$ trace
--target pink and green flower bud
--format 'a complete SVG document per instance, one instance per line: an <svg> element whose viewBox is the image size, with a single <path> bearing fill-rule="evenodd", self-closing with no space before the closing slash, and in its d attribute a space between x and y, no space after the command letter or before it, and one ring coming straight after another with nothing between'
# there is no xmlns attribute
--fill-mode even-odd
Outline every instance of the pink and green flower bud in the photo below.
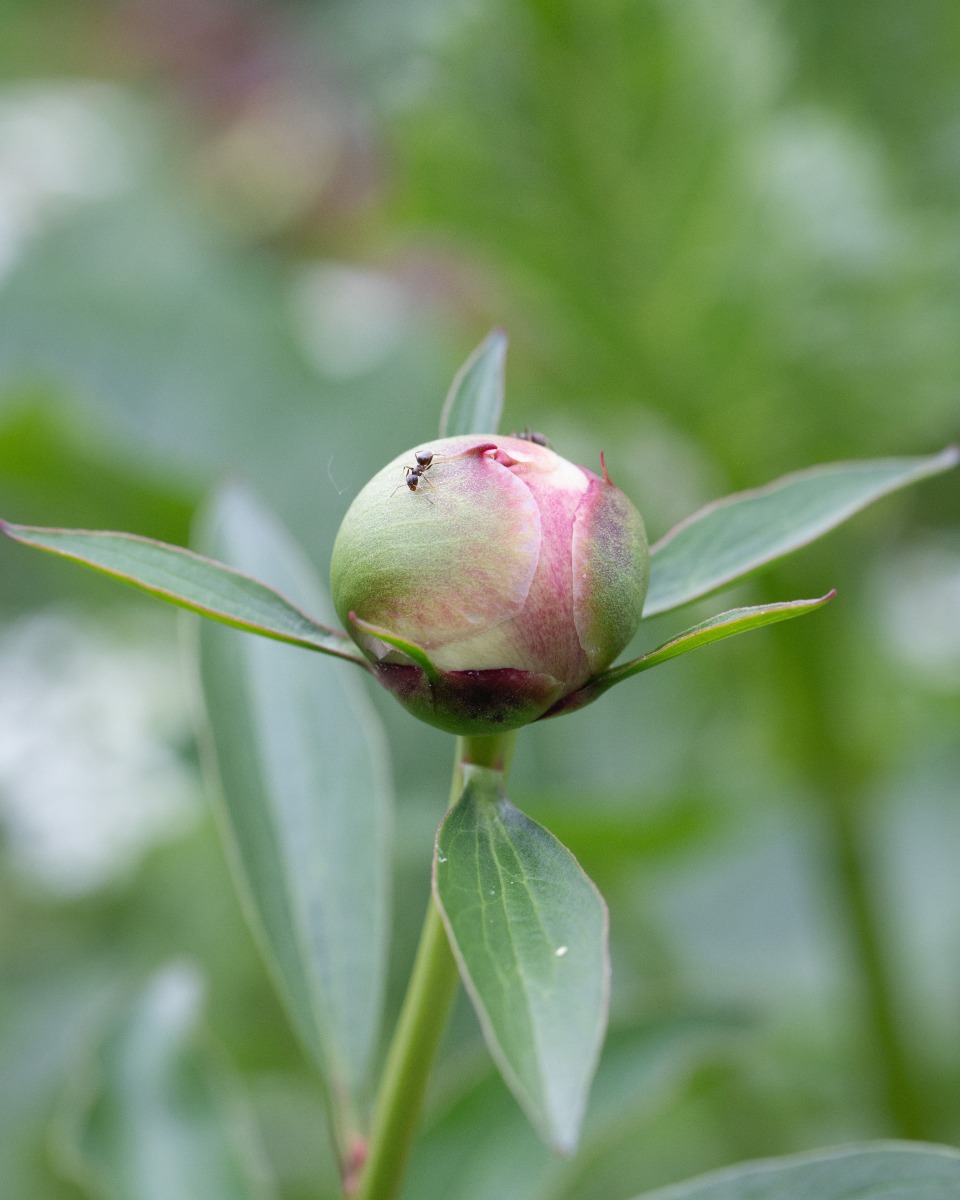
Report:
<svg viewBox="0 0 960 1200"><path fill-rule="evenodd" d="M512 437L474 436L442 439L395 459L369 482L349 508L336 539L331 566L332 593L339 616L383 683L419 718L455 734L483 734L510 730L537 719L613 662L637 629L648 582L648 548L642 519L630 501L610 482L532 442Z"/></svg>

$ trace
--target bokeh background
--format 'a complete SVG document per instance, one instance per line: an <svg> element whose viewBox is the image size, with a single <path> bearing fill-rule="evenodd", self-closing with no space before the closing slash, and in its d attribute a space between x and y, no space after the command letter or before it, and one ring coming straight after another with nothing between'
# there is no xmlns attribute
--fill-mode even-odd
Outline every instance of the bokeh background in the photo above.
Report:
<svg viewBox="0 0 960 1200"><path fill-rule="evenodd" d="M960 8L949 0L64 0L2 0L0 51L0 512L14 521L130 530L185 543L195 505L224 476L250 480L323 569L349 498L384 461L431 436L455 367L494 324L510 334L506 428L542 429L565 456L594 465L599 449L657 537L704 501L823 460L933 452L957 437L960 413ZM513 798L571 845L612 905L613 1028L581 1154L564 1164L539 1147L491 1071L471 1013L461 1005L448 1038L407 1194L420 1200L584 1200L625 1196L731 1161L880 1136L960 1142L960 529L957 473L885 502L723 602L650 623L636 643L647 647L720 606L840 592L824 612L707 650L632 681L581 714L526 731L516 760ZM0 1195L35 1200L114 1194L77 1168L76 1142L91 1119L87 1060L122 996L158 971L188 1009L203 991L204 1038L281 1200L323 1200L334 1193L320 1097L244 927L196 765L190 673L171 612L67 565L5 545L0 558ZM378 696L398 779L392 1007L396 1007L425 902L432 837L445 800L451 745Z"/></svg>

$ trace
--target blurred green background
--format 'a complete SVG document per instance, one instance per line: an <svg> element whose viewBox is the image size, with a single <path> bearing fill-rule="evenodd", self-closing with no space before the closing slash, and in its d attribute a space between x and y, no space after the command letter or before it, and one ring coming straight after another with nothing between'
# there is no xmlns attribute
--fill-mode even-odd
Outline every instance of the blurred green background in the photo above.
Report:
<svg viewBox="0 0 960 1200"><path fill-rule="evenodd" d="M250 480L324 569L337 525L353 494L384 461L434 435L441 398L457 365L495 323L510 333L506 427L541 429L563 455L593 466L600 452L657 537L704 501L822 460L932 452L957 437L960 390L960 8L949 0L438 0L1 0L0 60L0 512L14 521L130 530L184 543L195 504L224 476ZM523 733L512 796L575 851L612 905L613 1027L580 1156L563 1164L538 1146L488 1065L471 1012L461 1004L448 1037L407 1193L419 1200L587 1200L622 1197L735 1160L887 1135L960 1142L960 740L960 484L956 472L883 503L759 581L703 609L840 591L825 612L705 651L633 681L582 713ZM333 1196L321 1100L244 927L195 763L192 677L170 612L63 564L3 545L0 560L0 1194L22 1200L114 1194L76 1172L76 1144L92 1136L90 1054L125 995L170 961L186 995L204 989L204 1038L282 1200ZM432 837L445 800L452 744L376 696L392 742L398 792L392 1008L396 1007L425 902ZM701 610L645 626L636 645L653 646Z"/></svg>

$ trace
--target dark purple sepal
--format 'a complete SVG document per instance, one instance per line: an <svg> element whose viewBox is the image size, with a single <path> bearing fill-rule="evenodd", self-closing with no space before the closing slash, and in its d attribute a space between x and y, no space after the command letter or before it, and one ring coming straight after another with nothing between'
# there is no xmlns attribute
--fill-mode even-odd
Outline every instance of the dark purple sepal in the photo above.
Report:
<svg viewBox="0 0 960 1200"><path fill-rule="evenodd" d="M594 702L607 690L610 684L603 681L603 677L599 676L589 681L573 692L562 697L536 719L545 719L563 715L574 712Z"/></svg>
<svg viewBox="0 0 960 1200"><path fill-rule="evenodd" d="M375 676L412 714L425 722L448 732L460 735L485 735L513 730L536 720L558 702L563 690L562 683L550 675L509 668L441 672L432 682L420 667L406 664L376 663L371 666Z"/></svg>

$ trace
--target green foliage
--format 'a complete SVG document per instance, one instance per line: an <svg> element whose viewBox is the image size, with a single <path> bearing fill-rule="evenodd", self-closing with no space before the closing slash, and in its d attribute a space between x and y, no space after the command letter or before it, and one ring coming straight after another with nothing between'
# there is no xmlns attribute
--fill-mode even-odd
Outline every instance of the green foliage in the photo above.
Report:
<svg viewBox="0 0 960 1200"><path fill-rule="evenodd" d="M201 672L224 791L225 826L244 895L298 1032L322 1071L345 1190L367 1157L362 1101L379 1014L384 940L386 786L372 713L343 706L336 680L320 686L306 667L291 668L278 647L244 647L218 628L200 635ZM440 826L434 868L435 893L458 964L496 1063L536 1129L562 1153L575 1150L606 1022L608 999L607 910L597 891L559 840L511 806L502 787L506 743L489 736L460 744L477 748L483 765L463 759L464 790ZM226 625L349 658L336 644L339 635L304 615L256 575L275 579L317 611L329 607L291 541L247 496L237 490L220 495L201 538L205 547L244 569L133 535L0 526L13 539L78 561ZM668 559L665 609L699 597L809 541L878 496L956 465L958 454L952 450L921 462L845 465L811 472L712 506L664 538ZM710 618L640 658L601 673L559 706L556 715L579 708L621 680L693 648L819 608L831 597L741 609ZM371 1154L364 1192L396 1190L413 1124L390 1117L405 1102L388 1069ZM420 990L415 971L405 1012L416 1029L434 998ZM478 362L491 353L488 342L475 353L453 385L454 411ZM391 646L410 653L434 685L437 675L427 654L399 637L387 637ZM407 1017L398 1024L397 1046L407 1045ZM380 631L347 611L348 618L368 633ZM397 1051L414 1070L413 1052ZM488 517L479 504L476 525ZM369 837L379 850L367 856Z"/></svg>
<svg viewBox="0 0 960 1200"><path fill-rule="evenodd" d="M926 459L833 464L796 473L756 490L728 497L690 516L651 548L651 577L644 615L651 616L685 605L733 583L818 538L872 502L900 488L954 467L960 459L960 451L953 447Z"/></svg>
<svg viewBox="0 0 960 1200"><path fill-rule="evenodd" d="M439 437L489 433L496 433L499 429L504 402L506 352L508 339L503 330L493 330L460 368L451 385L441 411Z"/></svg>
<svg viewBox="0 0 960 1200"><path fill-rule="evenodd" d="M271 1200L275 1193L268 1180L250 1118L232 1080L198 1026L203 983L195 970L180 962L157 972L116 1014L97 1047L95 1057L78 1068L70 1095L62 1107L58 1147L63 1169L99 1200L158 1200L173 1193L184 1200Z"/></svg>
<svg viewBox="0 0 960 1200"><path fill-rule="evenodd" d="M607 911L602 899L573 857L553 835L513 807L502 790L501 774L494 770L468 767L463 793L447 815L437 836L434 875L436 893L465 982L480 1018L488 1045L509 1086L542 1136L563 1153L575 1149L606 1022L608 992Z"/></svg>
<svg viewBox="0 0 960 1200"><path fill-rule="evenodd" d="M262 639L243 638L213 622L204 622L198 633L200 667L222 823L241 892L297 1033L324 1076L330 1113L341 1159L348 1163L364 1128L383 997L387 941L392 801L388 757L375 713L346 666L318 672L310 657ZM268 579L313 611L329 609L322 586L287 534L249 494L235 487L220 492L206 514L199 533L201 547L243 570Z"/></svg>
<svg viewBox="0 0 960 1200"><path fill-rule="evenodd" d="M640 403L695 434L739 486L805 462L886 451L905 442L921 450L950 436L960 353L948 329L957 298L956 241L943 191L956 195L956 171L939 140L954 99L934 117L925 68L908 77L894 47L909 43L914 60L938 63L929 88L940 96L957 58L949 4L928 0L909 19L890 4L875 22L864 5L817 3L780 10L743 0L673 6L653 0L585 5L575 0L501 0L453 21L421 86L388 109L403 155L396 208L398 219L425 239L453 243L487 284L485 316L510 328L514 355L532 363L528 394L542 428L558 408L577 418L586 399L609 439ZM919 153L942 172L938 204L906 203ZM919 119L924 135L911 140L903 132ZM892 74L902 85L895 97L886 89Z"/></svg>
<svg viewBox="0 0 960 1200"><path fill-rule="evenodd" d="M122 533L45 529L4 522L0 528L11 539L87 565L160 599L243 630L359 662L342 635L314 621L264 583L189 550Z"/></svg>
<svg viewBox="0 0 960 1200"><path fill-rule="evenodd" d="M507 428L540 427L567 458L590 463L601 449L656 535L711 499L813 463L924 453L955 439L959 371L955 2L809 3L505 0L481 6L434 0L335 0L325 5L221 6L214 21L191 26L189 2L171 26L156 4L125 11L17 0L4 11L0 135L0 513L53 527L121 528L183 545L193 503L224 475L250 477L317 564L323 561L347 501L394 450L423 443L457 362L494 322L511 330ZM574 1159L560 1161L538 1142L490 1069L471 1012L461 1008L440 1059L407 1194L474 1200L603 1200L642 1193L726 1164L849 1141L904 1136L957 1143L956 843L958 490L955 472L896 499L737 591L732 610L783 611L779 597L842 592L819 617L650 673L576 716L525 730L510 794L575 851L611 904L614 1020ZM32 855L48 840L78 856L100 833L79 799L79 773L106 802L117 767L140 754L146 776L171 755L192 780L196 748L183 730L137 738L139 697L158 686L132 641L126 742L98 744L97 689L120 686L93 654L74 669L42 628L83 603L105 631L134 627L144 610L132 593L8 546L0 564L0 1011L0 1192L25 1200L74 1200L97 1193L53 1176L47 1130L77 1047L97 1045L90 1014L113 984L187 951L209 982L205 1012L249 1099L282 1200L331 1200L338 1192L318 1088L242 922L204 810L126 859L123 827L103 829L120 865L82 895L35 873ZM397 1010L424 902L429 850L447 786L443 739L378 698L396 761L395 932L385 1011ZM96 1093L88 1165L110 1161L104 1132L167 1130L169 1093L139 1091L122 1107ZM658 1012L707 1011L719 1000L753 1016L737 1040L693 1036L645 1062ZM231 639L237 671L275 650L310 690L356 671L204 623L205 640ZM856 1179L920 1167L900 1190L917 1195L934 1160L955 1194L954 1157L922 1148L874 1148L849 1162ZM822 1162L787 1159L729 1174L776 1190L801 1182L825 1197L849 1169L833 1151ZM639 667L739 619L698 608L686 634L652 616L626 657ZM726 586L713 572L724 531L688 522L710 567L695 588ZM666 571L681 534L661 542L662 584L680 605L685 580ZM351 293L357 277L392 290L392 310ZM668 1197L711 1196L724 1179L672 1186ZM149 816L148 787L129 788L130 822ZM369 1054L372 997L353 1033ZM252 703L237 689L223 706L235 721ZM76 813L56 801L78 790Z"/></svg>
<svg viewBox="0 0 960 1200"><path fill-rule="evenodd" d="M894 1145L844 1149L823 1154L803 1156L788 1161L747 1164L678 1186L647 1194L642 1200L802 1200L814 1196L819 1200L913 1200L921 1196L928 1200L946 1200L955 1195L960 1182L960 1154L946 1149Z"/></svg>
<svg viewBox="0 0 960 1200"><path fill-rule="evenodd" d="M410 661L416 664L423 670L426 677L433 682L438 676L437 669L426 651L415 643L407 640L379 626L363 620L354 614L348 614L349 623L362 632L375 637L403 653Z"/></svg>
<svg viewBox="0 0 960 1200"><path fill-rule="evenodd" d="M596 698L613 685L638 673L702 646L744 632L815 611L833 598L831 593L824 597L812 600L800 600L731 610L706 619L638 658L609 669L598 676L580 692L568 698L563 709L576 709Z"/></svg>

